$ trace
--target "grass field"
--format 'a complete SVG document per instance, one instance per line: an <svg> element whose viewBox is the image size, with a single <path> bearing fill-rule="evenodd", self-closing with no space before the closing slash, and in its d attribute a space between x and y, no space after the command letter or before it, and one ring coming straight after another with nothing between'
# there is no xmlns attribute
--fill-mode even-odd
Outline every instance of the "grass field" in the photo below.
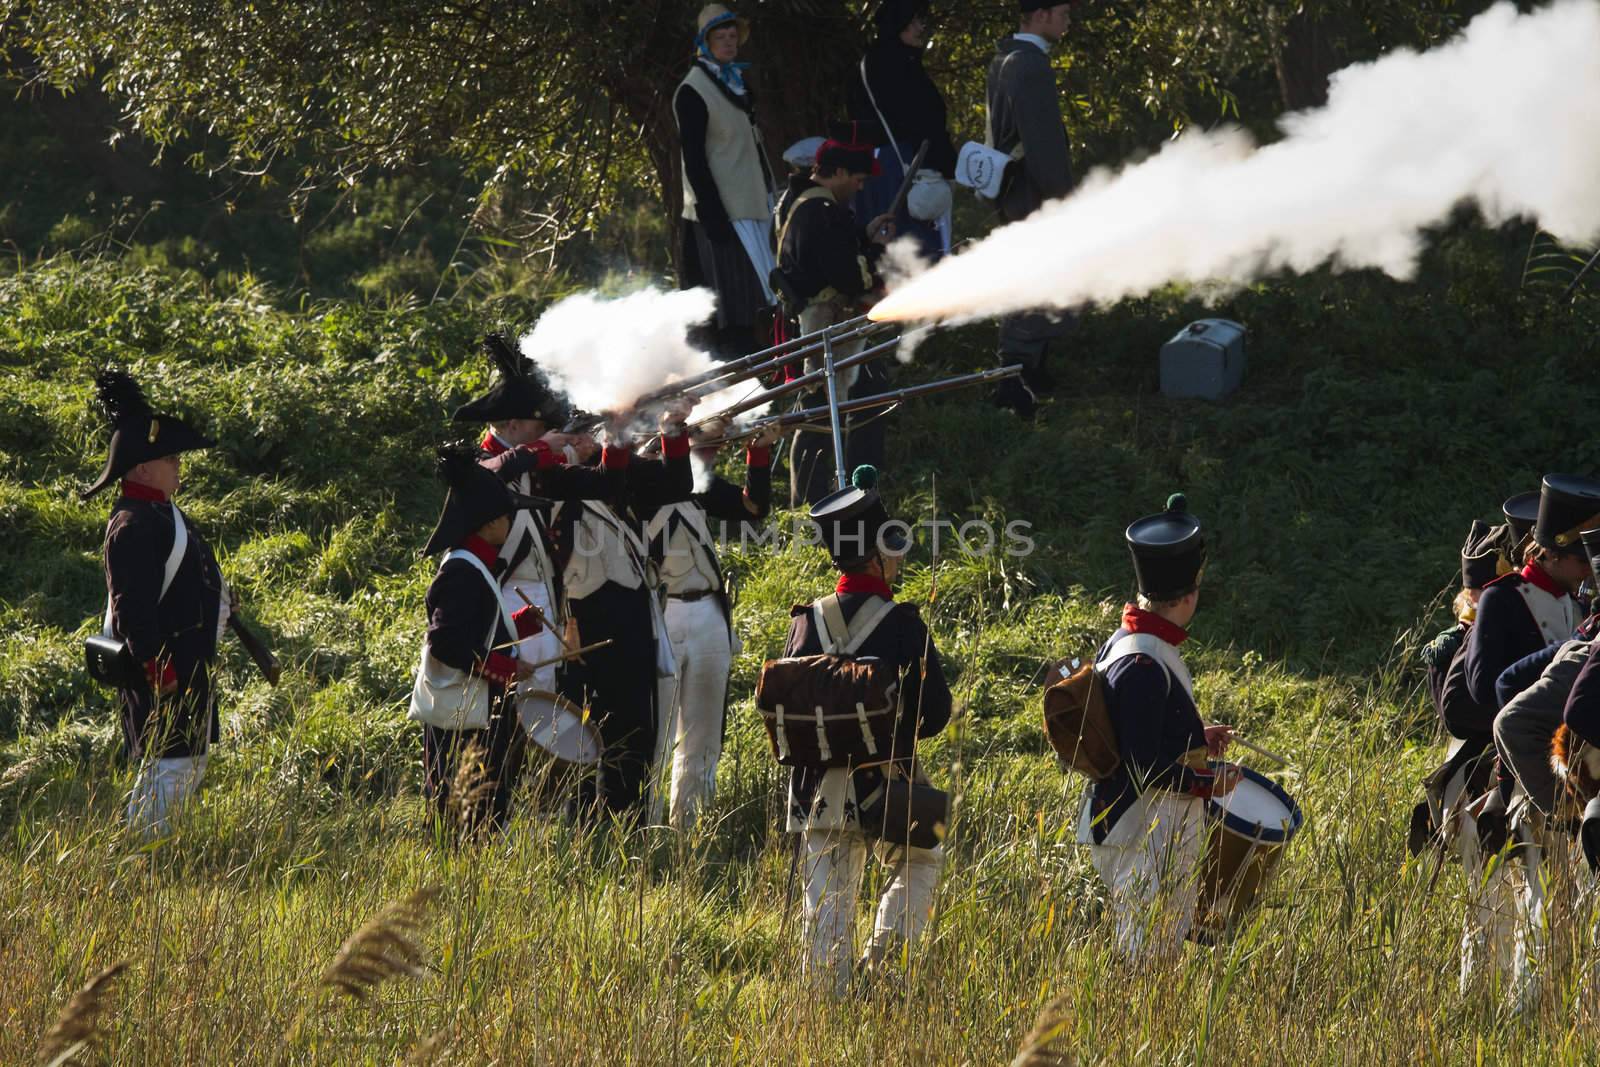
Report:
<svg viewBox="0 0 1600 1067"><path fill-rule="evenodd" d="M1571 316L1516 291L1514 235L1445 234L1417 285L1327 275L1240 292L1216 309L1253 327L1244 392L1222 404L1173 404L1154 392L1158 344L1205 308L1172 293L1086 318L1056 397L1033 428L999 420L976 394L908 407L895 426L883 488L902 517L1028 521L1038 549L1023 559L916 550L901 595L922 602L951 675L958 715L927 753L934 779L957 792L959 806L930 937L895 978L846 1003L816 1002L798 981L797 913L785 914L789 844L776 830L780 780L749 702L760 661L780 646L790 606L832 586L815 550L732 552L743 653L735 665L729 739L714 809L699 834L583 835L529 807L505 837L457 851L432 848L423 830L417 731L403 720L431 563L417 556L442 495L421 473L450 406L485 380L471 340L486 324L529 322L537 308L512 304L403 310L298 301L255 287L105 261L52 260L0 279L0 1032L0 1063L27 1063L73 992L108 965L127 962L105 1001L103 1059L112 1063L1005 1064L1045 1010L1063 1063L1593 1063L1598 1053L1587 922L1567 925L1579 964L1550 977L1537 1014L1511 1017L1492 991L1462 999L1455 983L1462 875L1405 858L1404 823L1437 741L1414 653L1443 623L1465 527L1548 470L1600 471L1593 346ZM1046 659L1090 650L1113 626L1132 581L1120 530L1181 487L1210 531L1213 558L1188 654L1205 712L1293 759L1281 778L1308 817L1255 921L1224 948L1191 951L1173 968L1130 975L1109 956L1101 893L1070 827L1081 783L1058 772L1037 728L1037 672ZM81 676L81 640L99 623L104 502L75 499L103 461L104 428L87 406L92 371L109 359L130 365L160 404L174 397L224 444L187 465L184 502L287 666L283 685L269 690L234 645L225 650L223 744L214 751L202 804L175 837L141 849L116 827L129 770L118 765L112 699ZM432 886L441 892L413 934L422 965L356 1001L320 982L342 941L389 903ZM900 375L908 381L987 363L993 334L976 327L935 338Z"/></svg>

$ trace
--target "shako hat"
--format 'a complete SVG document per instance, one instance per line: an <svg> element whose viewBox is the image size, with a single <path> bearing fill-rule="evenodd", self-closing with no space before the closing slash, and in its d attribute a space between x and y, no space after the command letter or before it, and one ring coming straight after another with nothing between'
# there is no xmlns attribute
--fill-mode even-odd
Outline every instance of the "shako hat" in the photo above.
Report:
<svg viewBox="0 0 1600 1067"><path fill-rule="evenodd" d="M748 20L735 14L725 5L718 3L709 3L701 8L696 18L697 40L703 40L710 31L730 22L737 26L739 44L744 46L750 35L750 25Z"/></svg>
<svg viewBox="0 0 1600 1067"><path fill-rule="evenodd" d="M853 472L851 486L825 496L810 508L810 517L818 526L822 541L837 568L846 569L864 564L880 551L892 555L904 555L909 542L902 524L893 523L876 489L878 473L874 467L862 465Z"/></svg>
<svg viewBox="0 0 1600 1067"><path fill-rule="evenodd" d="M1542 482L1537 518L1533 530L1533 538L1540 546L1561 551L1573 551L1579 544L1582 531L1600 526L1600 481L1587 477L1562 474L1547 474Z"/></svg>
<svg viewBox="0 0 1600 1067"><path fill-rule="evenodd" d="M1581 535L1582 542L1591 562L1591 568L1595 573L1597 580L1600 580L1600 525L1595 528L1583 531Z"/></svg>
<svg viewBox="0 0 1600 1067"><path fill-rule="evenodd" d="M434 530L424 549L424 555L434 555L459 546L464 539L489 523L516 510L539 506L540 500L511 491L495 474L480 465L472 448L464 444L441 447L437 453L436 476L448 488L444 505Z"/></svg>
<svg viewBox="0 0 1600 1067"><path fill-rule="evenodd" d="M553 426L563 424L569 416L569 407L536 369L532 371L503 334L489 334L483 339L482 349L497 369L497 380L485 394L458 407L451 416L454 421L488 423L516 419L536 419Z"/></svg>
<svg viewBox="0 0 1600 1067"><path fill-rule="evenodd" d="M1532 530L1538 516L1541 493L1536 490L1513 495L1503 503L1502 510L1512 534L1512 540L1516 543L1523 541Z"/></svg>
<svg viewBox="0 0 1600 1067"><path fill-rule="evenodd" d="M106 464L93 484L81 492L82 499L90 498L143 462L188 451L211 447L215 442L174 416L152 411L139 384L126 372L108 369L100 372L96 379L97 400L112 428Z"/></svg>
<svg viewBox="0 0 1600 1067"><path fill-rule="evenodd" d="M875 154L876 147L884 143L885 139L882 127L877 122L863 121L829 122L829 136L816 151L815 161L818 166L838 168L856 174L880 175L882 170Z"/></svg>
<svg viewBox="0 0 1600 1067"><path fill-rule="evenodd" d="M1507 530L1505 526L1491 526L1479 519L1474 519L1460 553L1461 577L1463 587L1467 589L1481 589L1503 572L1502 564Z"/></svg>
<svg viewBox="0 0 1600 1067"><path fill-rule="evenodd" d="M1170 496L1163 512L1138 519L1127 528L1125 535L1132 556L1139 593L1151 601L1164 602L1178 599L1197 589L1206 559L1206 547L1200 523L1188 510L1186 497L1179 492Z"/></svg>

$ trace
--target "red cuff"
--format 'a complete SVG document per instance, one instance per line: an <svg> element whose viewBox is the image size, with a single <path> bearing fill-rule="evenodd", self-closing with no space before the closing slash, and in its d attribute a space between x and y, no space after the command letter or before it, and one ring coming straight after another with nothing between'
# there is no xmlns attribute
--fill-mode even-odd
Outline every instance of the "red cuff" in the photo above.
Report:
<svg viewBox="0 0 1600 1067"><path fill-rule="evenodd" d="M1191 772L1195 779L1189 790L1190 794L1205 799L1210 799L1212 795L1213 785L1215 778L1214 772L1195 770Z"/></svg>
<svg viewBox="0 0 1600 1067"><path fill-rule="evenodd" d="M527 606L513 612L512 617L517 629L518 639L524 639L535 635L542 631L542 625L533 607Z"/></svg>
<svg viewBox="0 0 1600 1067"><path fill-rule="evenodd" d="M622 470L627 468L631 457L631 452L628 448L608 444L602 449L601 464L605 470Z"/></svg>
<svg viewBox="0 0 1600 1067"><path fill-rule="evenodd" d="M752 445L747 447L746 456L746 465L750 467L763 468L769 467L771 463L771 447L757 447Z"/></svg>
<svg viewBox="0 0 1600 1067"><path fill-rule="evenodd" d="M482 676L491 681L504 686L510 686L516 679L516 662L512 657L497 652L490 654L487 660L483 662L480 672Z"/></svg>
<svg viewBox="0 0 1600 1067"><path fill-rule="evenodd" d="M689 454L690 448L690 440L687 433L679 433L670 435L663 433L661 437L661 445L664 458L671 459L683 458Z"/></svg>
<svg viewBox="0 0 1600 1067"><path fill-rule="evenodd" d="M157 690L177 683L177 677L175 669L170 661L157 658L146 662L144 666L145 675L152 688Z"/></svg>
<svg viewBox="0 0 1600 1067"><path fill-rule="evenodd" d="M565 455L554 451L548 443L541 440L530 444L519 445L517 449L535 454L537 458L537 469L541 471L564 465L565 461Z"/></svg>

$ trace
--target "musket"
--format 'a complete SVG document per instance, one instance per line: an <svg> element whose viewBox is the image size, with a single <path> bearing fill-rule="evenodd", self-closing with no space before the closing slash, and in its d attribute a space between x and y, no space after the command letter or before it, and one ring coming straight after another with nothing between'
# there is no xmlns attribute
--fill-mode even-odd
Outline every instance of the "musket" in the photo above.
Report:
<svg viewBox="0 0 1600 1067"><path fill-rule="evenodd" d="M276 658L256 633L247 626L237 613L230 613L227 626L233 631L239 642L255 664L269 685L276 686L279 682L281 675L281 668Z"/></svg>
<svg viewBox="0 0 1600 1067"><path fill-rule="evenodd" d="M1564 291L1562 299L1566 300L1571 298L1586 275L1600 263L1600 249L1592 256L1577 273Z"/></svg>
<svg viewBox="0 0 1600 1067"><path fill-rule="evenodd" d="M886 213L891 216L897 216L906 198L924 159L929 149L929 141L924 139L906 170L899 188Z"/></svg>
<svg viewBox="0 0 1600 1067"><path fill-rule="evenodd" d="M1022 364L1005 366L840 402L838 409L842 415L898 404L903 401L1016 377L1022 373ZM828 420L832 412L826 404L753 420L742 428L714 439L694 442L694 448L712 448L757 435L770 428L786 428Z"/></svg>

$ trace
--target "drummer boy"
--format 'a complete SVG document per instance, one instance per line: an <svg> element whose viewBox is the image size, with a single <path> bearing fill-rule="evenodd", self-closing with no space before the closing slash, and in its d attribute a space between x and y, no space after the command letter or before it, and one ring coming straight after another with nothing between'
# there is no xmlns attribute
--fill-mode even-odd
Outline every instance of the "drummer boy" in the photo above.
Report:
<svg viewBox="0 0 1600 1067"><path fill-rule="evenodd" d="M1198 891L1196 869L1203 853L1205 799L1226 794L1240 778L1237 766L1207 761L1221 756L1231 737L1231 727L1203 724L1194 700L1191 676L1179 652L1196 609L1206 553L1200 522L1188 512L1184 495L1173 494L1164 512L1137 520L1125 531L1137 578L1137 603L1126 606L1120 627L1102 647L1097 662L1105 680L1106 701L1123 759L1113 775L1090 785L1079 821L1078 840L1090 846L1092 863L1109 891L1118 952L1132 963L1177 955L1193 923Z"/></svg>

